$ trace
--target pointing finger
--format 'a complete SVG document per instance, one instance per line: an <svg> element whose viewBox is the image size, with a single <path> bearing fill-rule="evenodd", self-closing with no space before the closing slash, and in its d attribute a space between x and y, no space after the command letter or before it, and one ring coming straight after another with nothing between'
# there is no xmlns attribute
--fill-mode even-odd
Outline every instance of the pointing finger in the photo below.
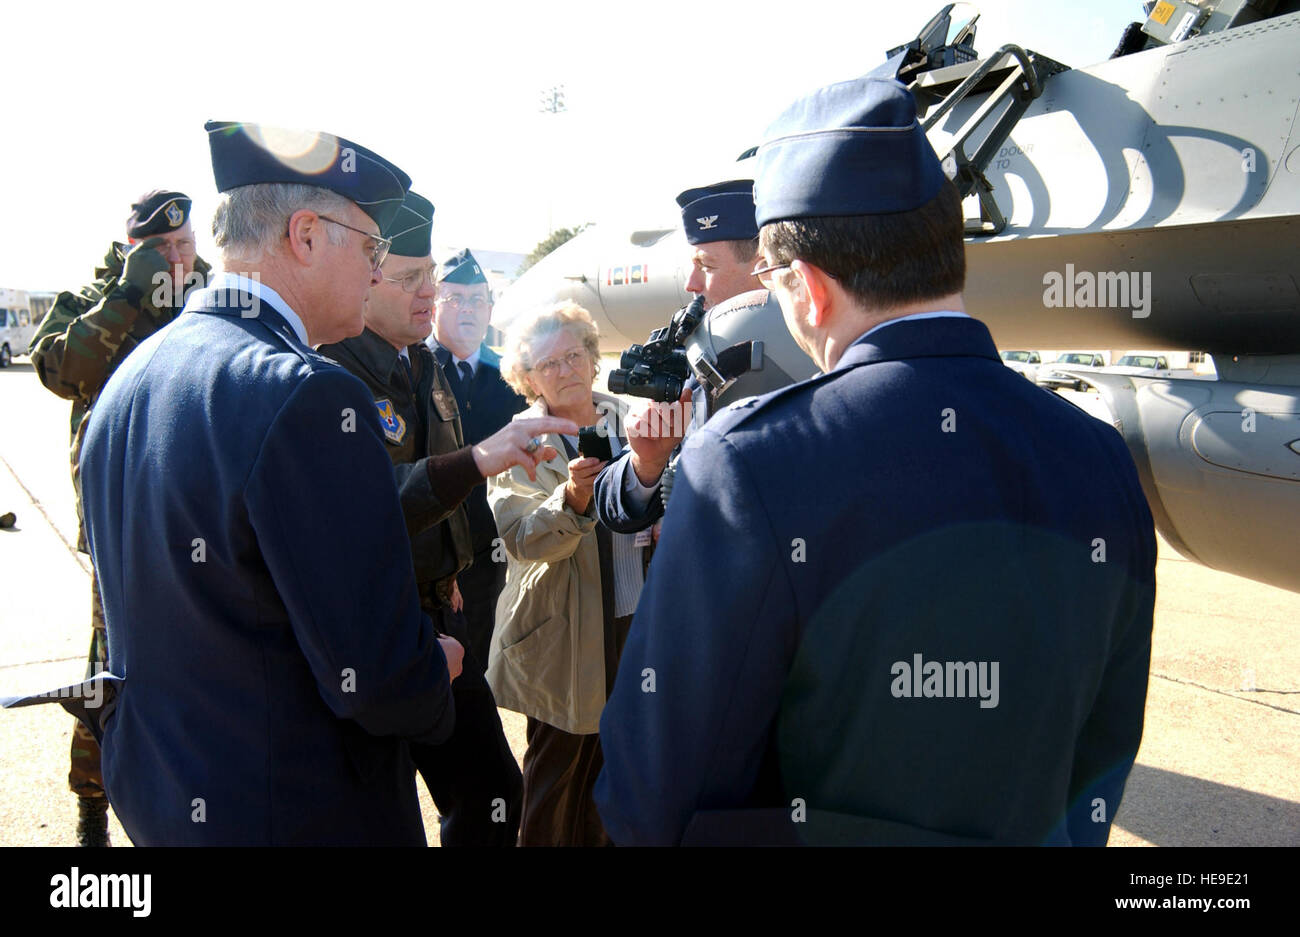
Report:
<svg viewBox="0 0 1300 937"><path fill-rule="evenodd" d="M579 428L577 424L570 420L556 417L539 417L516 421L515 425L525 429L531 435L542 435L548 433L555 433L575 435Z"/></svg>

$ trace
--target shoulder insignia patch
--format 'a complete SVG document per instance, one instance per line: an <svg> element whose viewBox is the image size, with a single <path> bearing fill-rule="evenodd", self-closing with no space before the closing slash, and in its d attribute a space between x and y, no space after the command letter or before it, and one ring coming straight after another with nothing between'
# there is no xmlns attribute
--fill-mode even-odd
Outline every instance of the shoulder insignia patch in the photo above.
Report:
<svg viewBox="0 0 1300 937"><path fill-rule="evenodd" d="M377 400L375 402L383 429L386 437L389 442L400 445L404 438L406 430L406 422L395 410L391 401L385 398Z"/></svg>

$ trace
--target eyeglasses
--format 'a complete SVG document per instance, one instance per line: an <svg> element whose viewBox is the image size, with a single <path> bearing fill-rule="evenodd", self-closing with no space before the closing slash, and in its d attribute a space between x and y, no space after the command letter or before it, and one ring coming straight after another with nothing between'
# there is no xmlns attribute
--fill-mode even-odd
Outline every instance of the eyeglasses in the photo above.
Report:
<svg viewBox="0 0 1300 937"><path fill-rule="evenodd" d="M463 308L475 311L481 311L489 305L488 299L481 295L465 296L458 294L448 294L437 298L437 304L447 306L453 310L459 310Z"/></svg>
<svg viewBox="0 0 1300 937"><path fill-rule="evenodd" d="M370 254L372 269L378 270L386 257L391 246L391 240L365 231L320 214L321 220L336 224L369 238L372 243Z"/></svg>
<svg viewBox="0 0 1300 937"><path fill-rule="evenodd" d="M436 286L436 267L431 266L426 268L414 270L401 277L383 277L383 281L399 283L404 293L415 293L421 288L427 278L431 286Z"/></svg>
<svg viewBox="0 0 1300 937"><path fill-rule="evenodd" d="M187 257L194 256L196 252L196 243L194 239L181 239L172 241L164 241L156 246L156 250L165 257L167 256L171 247L175 247L178 253L182 257Z"/></svg>
<svg viewBox="0 0 1300 937"><path fill-rule="evenodd" d="M540 372L544 378L552 378L556 376L562 363L575 373L580 373L579 369L583 362L590 360L588 353L584 350L575 350L568 353L562 358L549 358L541 361L527 370Z"/></svg>
<svg viewBox="0 0 1300 937"><path fill-rule="evenodd" d="M771 289L773 279L771 275L774 272L781 269L789 269L790 263L777 264L757 267L751 271L751 275L757 278L762 286L766 289Z"/></svg>

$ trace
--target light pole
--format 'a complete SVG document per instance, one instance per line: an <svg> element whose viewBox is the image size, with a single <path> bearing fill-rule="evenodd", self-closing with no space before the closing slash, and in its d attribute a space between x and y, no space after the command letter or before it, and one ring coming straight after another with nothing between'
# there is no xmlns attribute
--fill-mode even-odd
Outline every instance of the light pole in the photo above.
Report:
<svg viewBox="0 0 1300 937"><path fill-rule="evenodd" d="M544 114L557 115L566 111L564 84L560 83L543 90L540 95L538 111ZM548 236L553 233L553 187L548 185ZM553 145L547 148L553 153L559 148ZM552 181L555 177L554 163L552 163Z"/></svg>

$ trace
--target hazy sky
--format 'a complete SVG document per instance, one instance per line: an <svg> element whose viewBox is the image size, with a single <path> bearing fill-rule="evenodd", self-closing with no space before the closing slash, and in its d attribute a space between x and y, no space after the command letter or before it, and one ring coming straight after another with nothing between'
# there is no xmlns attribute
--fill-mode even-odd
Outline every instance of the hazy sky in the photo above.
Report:
<svg viewBox="0 0 1300 937"><path fill-rule="evenodd" d="M130 202L151 187L177 188L191 195L201 254L214 258L208 228L215 199L204 120L245 120L333 132L375 149L402 167L436 207L434 243L527 252L554 227L593 221L634 225L674 224L676 192L724 177L727 162L758 141L765 126L796 96L821 85L857 76L881 62L887 49L910 40L943 3L819 0L725 3L710 0L495 2L278 3L273 1L73 3L55 1L7 6L0 110L7 124L0 162L0 286L32 290L74 288L84 282L113 239L121 240ZM1075 67L1107 57L1127 22L1143 19L1138 0L984 0L976 43L982 55L1013 41ZM538 112L543 90L563 83L568 111L556 116Z"/></svg>

